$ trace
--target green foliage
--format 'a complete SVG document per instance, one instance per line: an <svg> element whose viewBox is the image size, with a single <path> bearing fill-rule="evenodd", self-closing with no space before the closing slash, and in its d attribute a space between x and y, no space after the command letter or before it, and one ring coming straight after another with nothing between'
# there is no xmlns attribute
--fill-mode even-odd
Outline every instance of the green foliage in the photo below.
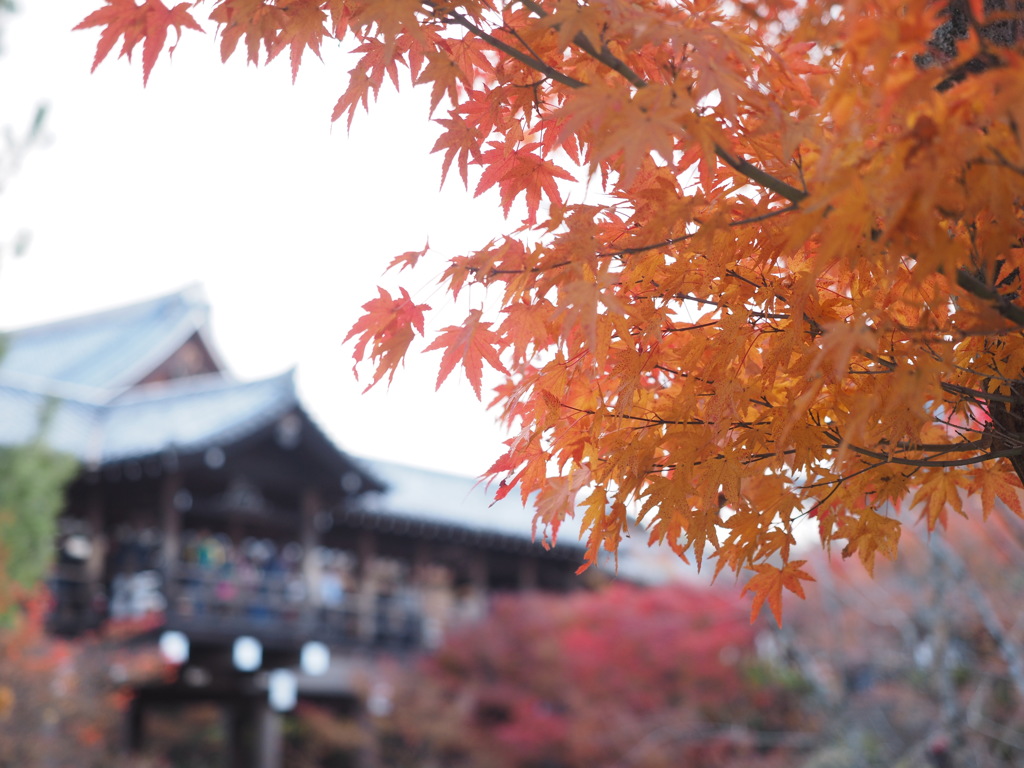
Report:
<svg viewBox="0 0 1024 768"><path fill-rule="evenodd" d="M57 518L64 505L64 489L74 475L77 465L73 458L56 453L47 447L42 435L27 445L0 448L0 623L9 618L13 600L20 592L29 590L43 578L52 560Z"/></svg>

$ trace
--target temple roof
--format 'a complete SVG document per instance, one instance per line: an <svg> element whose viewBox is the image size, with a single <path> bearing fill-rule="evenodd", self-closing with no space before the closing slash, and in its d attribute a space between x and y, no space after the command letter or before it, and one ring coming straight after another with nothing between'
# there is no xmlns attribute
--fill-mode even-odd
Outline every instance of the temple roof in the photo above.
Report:
<svg viewBox="0 0 1024 768"><path fill-rule="evenodd" d="M499 501L494 500L495 488L478 479L407 466L381 460L357 459L358 463L374 477L382 481L388 488L377 498L371 497L368 511L458 530L468 530L529 541L533 536L533 508L523 506L519 492L515 490ZM597 566L605 572L636 583L649 584L699 578L695 568L683 561L667 546L648 546L648 533L637 527L623 539L616 554L600 552ZM554 553L581 562L581 538L580 515L563 520ZM538 528L535 539L543 542L545 532Z"/></svg>
<svg viewBox="0 0 1024 768"><path fill-rule="evenodd" d="M475 478L455 475L378 460L359 459L359 463L386 485L388 490L373 506L374 510L399 515L408 515L420 520L462 528L486 529L495 533L520 537L531 537L533 510L524 507L518 493L512 493L500 501L494 502L494 488ZM567 521L568 527L566 542L578 545L578 527L574 528L571 521Z"/></svg>
<svg viewBox="0 0 1024 768"><path fill-rule="evenodd" d="M14 386L0 369L0 443L13 445L28 442L41 433L52 449L73 455L88 466L97 466L174 451L180 453L200 452L210 446L229 444L267 426L298 405L292 373L250 383L232 383L218 376L205 376L140 387L113 403L98 403L67 398L56 399L43 389Z"/></svg>
<svg viewBox="0 0 1024 768"><path fill-rule="evenodd" d="M183 291L112 310L14 331L7 335L6 353L0 359L0 444L23 444L42 434L52 448L76 457L89 469L170 454L201 454L209 448L230 446L272 427L288 413L300 414L317 449L330 465L357 469L364 478L364 489L379 491L365 498L363 507L371 514L403 518L450 528L460 528L525 538L531 537L531 516L515 496L493 504L493 494L476 480L379 461L351 459L326 438L303 410L291 371L272 378L245 383L231 379L221 364L216 372L149 383L139 383L194 335L204 339L210 311L199 289L189 287Z"/></svg>
<svg viewBox="0 0 1024 768"><path fill-rule="evenodd" d="M153 456L199 454L211 447L226 447L263 432L287 414L297 414L305 423L310 447L341 473L353 469L352 460L325 437L301 406L292 371L259 381L239 382L229 376L206 341L209 310L199 289L189 287L180 292L113 310L14 331L7 335L6 351L0 359L0 445L21 445L40 436L55 450L72 455L90 469ZM204 373L147 379L186 345L197 341L206 360ZM379 483L368 482L366 487L379 487Z"/></svg>
<svg viewBox="0 0 1024 768"><path fill-rule="evenodd" d="M198 287L191 287L175 293L120 308L9 332L0 367L4 375L17 376L21 382L31 382L59 395L99 401L109 400L141 381L194 334L205 335L209 312L208 306ZM212 355L214 349L204 340L205 349Z"/></svg>
<svg viewBox="0 0 1024 768"><path fill-rule="evenodd" d="M218 363L216 372L149 383L139 383L192 336L205 337L209 309L195 288L106 312L16 331L9 335L6 354L0 360L0 445L21 445L38 436L42 427L46 441L56 450L73 455L90 469L157 456L199 454L211 447L225 447L265 432L291 412L300 415L312 440L306 445L340 473L356 470L364 479L363 489L377 492L363 497L365 513L437 526L528 539L532 536L532 515L515 493L495 504L492 489L473 479L376 460L351 459L323 434L300 405L292 371L260 381L237 382ZM579 547L579 525L568 519L562 530L559 549ZM216 352L204 342L213 360Z"/></svg>

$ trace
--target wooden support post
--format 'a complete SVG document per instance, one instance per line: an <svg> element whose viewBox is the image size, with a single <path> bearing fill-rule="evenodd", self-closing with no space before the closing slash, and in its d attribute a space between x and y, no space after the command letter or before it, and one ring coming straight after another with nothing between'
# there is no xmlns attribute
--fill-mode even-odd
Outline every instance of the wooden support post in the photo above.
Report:
<svg viewBox="0 0 1024 768"><path fill-rule="evenodd" d="M364 700L360 706L359 722L362 732L363 742L359 750L356 761L357 768L380 768L379 736L372 715L367 710L367 705Z"/></svg>
<svg viewBox="0 0 1024 768"><path fill-rule="evenodd" d="M145 703L143 695L137 695L130 700L125 722L127 747L130 752L137 752L144 748L145 742Z"/></svg>
<svg viewBox="0 0 1024 768"><path fill-rule="evenodd" d="M469 573L468 571L469 582L473 589L480 594L486 594L488 591L489 577L489 570L486 558L482 552L476 551L472 551L469 557Z"/></svg>
<svg viewBox="0 0 1024 768"><path fill-rule="evenodd" d="M538 589L539 580L538 573L538 563L536 559L530 558L522 558L518 564L518 586L521 591L532 591Z"/></svg>
<svg viewBox="0 0 1024 768"><path fill-rule="evenodd" d="M224 764L230 768L257 768L258 752L261 745L259 737L259 715L263 702L259 702L248 696L243 695L225 702L227 748L228 754Z"/></svg>
<svg viewBox="0 0 1024 768"><path fill-rule="evenodd" d="M323 565L319 560L318 549L320 542L320 535L316 528L316 516L323 509L318 495L313 489L308 489L302 494L301 505L301 519L300 540L303 550L302 570L307 592L307 610L313 613L305 618L311 622L319 608L321 601L320 576Z"/></svg>
<svg viewBox="0 0 1024 768"><path fill-rule="evenodd" d="M175 497L182 486L182 479L180 473L168 473L161 477L158 496L158 512L161 528L161 564L164 581L164 594L171 612L175 612L178 596L178 579L181 560L181 512L175 504Z"/></svg>
<svg viewBox="0 0 1024 768"><path fill-rule="evenodd" d="M109 552L109 539L105 530L105 518L100 487L95 484L88 487L86 498L86 508L85 512L89 539L91 545L85 568L86 593L89 601L87 609L88 614L87 623L99 622L102 618L97 609L98 602L97 598L105 593L104 581L107 556Z"/></svg>
<svg viewBox="0 0 1024 768"><path fill-rule="evenodd" d="M283 743L284 735L282 715L264 704L258 714L258 748L255 757L254 768L282 768L283 760Z"/></svg>
<svg viewBox="0 0 1024 768"><path fill-rule="evenodd" d="M364 643L372 643L376 633L376 602L378 589L374 564L376 557L376 535L371 531L364 530L359 533L357 540L358 575L359 583L357 599L357 634L360 641Z"/></svg>
<svg viewBox="0 0 1024 768"><path fill-rule="evenodd" d="M468 553L469 557L468 568L468 589L462 597L462 604L460 608L460 620L473 622L482 619L487 613L489 594L489 570L485 555L477 550Z"/></svg>
<svg viewBox="0 0 1024 768"><path fill-rule="evenodd" d="M410 566L410 584L419 591L424 585L424 578L425 572L430 563L430 548L427 542L418 538L414 541L412 559Z"/></svg>

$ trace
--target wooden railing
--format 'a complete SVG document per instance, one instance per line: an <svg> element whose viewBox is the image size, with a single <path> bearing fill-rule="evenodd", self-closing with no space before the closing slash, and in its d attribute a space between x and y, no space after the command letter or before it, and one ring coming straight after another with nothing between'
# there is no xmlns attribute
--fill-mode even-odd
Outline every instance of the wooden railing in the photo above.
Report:
<svg viewBox="0 0 1024 768"><path fill-rule="evenodd" d="M355 590L319 589L313 596L301 573L268 570L252 573L213 568L192 563L177 563L169 579L156 569L115 576L108 585L87 583L80 569L55 571L50 581L55 603L50 622L52 630L72 636L107 621L130 621L162 615L168 628L178 629L211 645L223 644L244 633L285 648L313 639L335 646L389 649L410 649L435 646L449 625L480 617L486 610L486 600L480 597L443 600L448 608L428 610L431 600L411 585L388 590L362 585Z"/></svg>
<svg viewBox="0 0 1024 768"><path fill-rule="evenodd" d="M356 646L390 648L414 648L422 645L424 620L418 594L410 588L391 593L341 592L329 604L308 594L308 587L300 574L263 572L256 578L240 574L228 577L202 567L192 565L182 567L165 593L168 597L166 611L168 625L213 640L218 636L246 634L285 644L291 639L302 640L317 639L334 646Z"/></svg>

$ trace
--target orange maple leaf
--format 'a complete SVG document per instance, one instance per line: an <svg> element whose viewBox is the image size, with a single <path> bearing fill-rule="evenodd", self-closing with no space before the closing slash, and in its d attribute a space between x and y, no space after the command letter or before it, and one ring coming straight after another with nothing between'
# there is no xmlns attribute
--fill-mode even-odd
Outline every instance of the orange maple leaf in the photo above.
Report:
<svg viewBox="0 0 1024 768"><path fill-rule="evenodd" d="M482 141L482 135L478 127L463 119L457 118L442 118L434 121L445 129L433 146L432 152L446 152L442 164L441 185L443 185L453 160L457 159L457 167L464 184L468 189L468 168L471 158L474 163L479 162L479 146Z"/></svg>
<svg viewBox="0 0 1024 768"><path fill-rule="evenodd" d="M353 356L358 363L364 359L367 345L372 341L370 357L377 365L373 379L364 391L368 390L388 372L389 384L398 366L402 361L415 335L414 330L423 336L424 330L424 311L431 308L426 304L415 304L405 289L400 289L401 297L393 298L384 288L378 288L379 297L364 304L365 313L353 326L345 337L345 341L357 336Z"/></svg>
<svg viewBox="0 0 1024 768"><path fill-rule="evenodd" d="M876 554L880 553L891 560L895 559L902 529L899 521L880 515L873 510L867 508L859 516L847 518L840 527L838 536L848 540L841 553L844 558L857 554L868 573L873 575Z"/></svg>
<svg viewBox="0 0 1024 768"><path fill-rule="evenodd" d="M90 14L72 29L85 29L93 27L103 27L92 67L93 72L110 52L120 37L125 38L119 56L130 58L137 44L143 41L143 66L144 84L148 83L148 77L166 42L168 28L174 26L179 39L182 27L203 31L188 11L190 3L180 3L170 10L159 0L148 0L137 6L135 0L106 0L107 5ZM168 49L171 54L178 42Z"/></svg>
<svg viewBox="0 0 1024 768"><path fill-rule="evenodd" d="M212 10L210 18L221 27L221 58L225 63L235 49L240 38L244 35L247 52L247 59L250 63L258 64L260 42L264 44L268 52L276 40L287 19L286 15L282 9L266 3L262 0L222 0L221 4Z"/></svg>
<svg viewBox="0 0 1024 768"><path fill-rule="evenodd" d="M503 373L508 372L499 359L497 351L499 340L497 334L489 330L491 323L481 321L481 310L472 310L463 325L446 327L424 351L444 349L437 382L438 389L460 359L478 400L481 396L482 361L486 361L491 367Z"/></svg>
<svg viewBox="0 0 1024 768"><path fill-rule="evenodd" d="M925 474L911 502L912 505L922 504L920 518L926 519L929 532L933 530L940 523L945 527L947 520L947 512L950 507L963 516L963 501L960 493L961 489L957 476L953 473L941 469Z"/></svg>
<svg viewBox="0 0 1024 768"><path fill-rule="evenodd" d="M320 59L320 43L325 35L331 37L330 31L326 28L327 14L321 6L320 0L291 0L288 4L279 8L287 13L287 19L282 30L272 43L268 44L268 62L277 56L286 46L290 47L290 57L293 81L295 81L304 49L309 48Z"/></svg>
<svg viewBox="0 0 1024 768"><path fill-rule="evenodd" d="M815 581L815 579L801 568L807 560L800 560L787 563L781 568L768 564L760 564L753 567L757 574L744 586L743 593L754 592L751 614L751 622L755 621L766 600L779 626L782 622L782 592L784 588L804 599L805 595L801 580Z"/></svg>
<svg viewBox="0 0 1024 768"><path fill-rule="evenodd" d="M525 193L527 208L527 223L536 224L536 214L543 192L551 203L560 204L562 199L555 179L574 181L574 177L558 166L532 151L541 146L539 142L532 143L513 149L501 142L490 142L491 149L481 153L481 162L485 168L474 194L478 196L494 185L498 185L504 212L507 216L513 202L520 193Z"/></svg>
<svg viewBox="0 0 1024 768"><path fill-rule="evenodd" d="M539 526L542 534L542 543L547 549L555 545L560 527L565 518L574 516L579 492L591 479L591 473L585 467L562 477L549 477L538 494L536 500L536 510L533 522L533 535L536 539Z"/></svg>
<svg viewBox="0 0 1024 768"><path fill-rule="evenodd" d="M419 260L426 254L429 249L429 244L428 242L422 250L405 252L395 257L389 264L385 271L386 272L396 268L403 272L406 268L411 268L415 267Z"/></svg>

